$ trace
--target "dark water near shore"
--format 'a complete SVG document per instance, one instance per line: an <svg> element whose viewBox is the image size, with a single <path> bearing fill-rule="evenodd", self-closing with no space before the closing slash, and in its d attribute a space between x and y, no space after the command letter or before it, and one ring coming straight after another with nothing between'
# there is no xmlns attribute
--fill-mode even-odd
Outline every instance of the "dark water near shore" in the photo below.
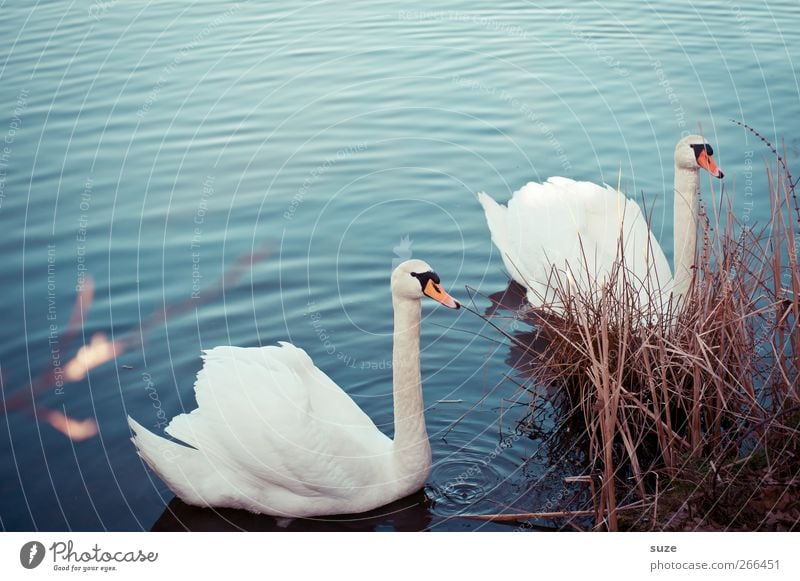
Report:
<svg viewBox="0 0 800 581"><path fill-rule="evenodd" d="M465 284L488 294L503 290L507 282L473 193L484 190L503 200L527 181L558 175L611 183L652 203L657 239L671 249L672 152L681 132L703 132L711 140L741 221L765 221L769 208L761 156L768 151L729 118L744 120L778 144L784 139L788 162L796 168L800 152L799 7L797 2L705 3L597 2L565 12L557 2L511 2L504 8L451 1L432 11L423 3L314 3L282 8L247 2L113 2L2 4L0 64L0 242L3 289L0 364L6 409L0 421L0 528L7 530L133 530L169 527L171 492L143 467L128 439L127 414L149 427L195 406L192 388L201 349L220 344L251 346L288 339L300 346L387 431L391 432L391 306L387 279L394 264L413 256L431 263L457 298L466 299ZM513 425L526 411L509 374L509 349L477 317L428 305L423 326L423 377L435 466L424 497L416 497L350 524L322 523L319 528L506 530L510 527L457 518L461 512L534 511L566 509L563 478L580 470L546 441L516 435ZM68 360L98 332L123 343L124 353L79 380L37 393L35 415L27 386L58 357ZM42 420L50 409L97 422L99 433L84 441L72 441ZM65 336L78 292L90 275L95 285L94 299L73 341ZM237 516L183 513L198 528L228 528ZM271 528L272 521L239 514L242 528Z"/></svg>

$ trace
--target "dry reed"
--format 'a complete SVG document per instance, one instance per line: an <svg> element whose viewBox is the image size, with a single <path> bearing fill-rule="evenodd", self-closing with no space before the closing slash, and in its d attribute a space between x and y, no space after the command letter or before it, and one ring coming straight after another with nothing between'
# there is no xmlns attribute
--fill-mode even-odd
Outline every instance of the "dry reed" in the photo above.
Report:
<svg viewBox="0 0 800 581"><path fill-rule="evenodd" d="M558 387L561 413L580 425L586 444L587 474L594 478L595 529L729 529L800 528L800 391L797 386L800 367L800 275L798 253L800 215L792 179L781 156L773 168L767 165L772 220L758 229L737 223L729 201L710 205L701 202L698 253L690 292L679 300L662 298L657 280L636 280L624 265L621 247L614 270L600 283L574 285L568 280L581 275L552 269L546 305L513 314L533 326L533 333L505 333L515 349L523 351L529 362L518 379L525 390L537 392L541 386ZM621 515L618 506L635 502L644 506L635 517ZM531 403L533 413L542 400L533 397ZM643 292L650 300L639 300Z"/></svg>

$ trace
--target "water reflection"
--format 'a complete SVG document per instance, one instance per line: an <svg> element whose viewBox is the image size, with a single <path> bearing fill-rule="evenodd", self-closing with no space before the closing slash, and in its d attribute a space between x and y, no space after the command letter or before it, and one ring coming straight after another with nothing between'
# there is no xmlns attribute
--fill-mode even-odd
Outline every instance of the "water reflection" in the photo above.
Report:
<svg viewBox="0 0 800 581"><path fill-rule="evenodd" d="M296 519L283 523L271 516L254 514L243 510L202 508L189 505L177 498L172 500L152 527L153 532L238 532L242 531L265 532L359 532L381 531L412 532L446 530L474 530L495 531L528 530L551 531L558 529L550 523L489 522L451 516L438 516L438 504L429 497L433 490L421 490L416 493L369 512L309 519ZM437 509L433 510L434 503Z"/></svg>
<svg viewBox="0 0 800 581"><path fill-rule="evenodd" d="M497 463L493 463L488 456L462 449L457 456L450 457L439 462L433 467L431 478L432 484L431 493L435 501L435 508L438 515L457 515L463 513L476 512L480 510L480 501L490 497L503 481L503 475L498 471Z"/></svg>
<svg viewBox="0 0 800 581"><path fill-rule="evenodd" d="M38 376L25 387L9 389L10 396L0 399L4 412L21 411L32 416L38 421L46 423L73 441L83 441L98 435L97 421L93 418L77 419L63 412L35 402L35 396L51 390L62 396L66 384L83 381L91 371L119 358L126 352L139 345L146 334L163 325L169 318L181 315L219 297L227 289L236 285L245 274L251 273L254 266L269 255L265 244L257 250L240 256L216 283L186 300L170 304L154 311L138 326L125 332L112 341L102 332L93 333L89 341L79 347L73 356L64 362L62 354L71 350L71 345L80 335L95 298L95 284L92 275L85 274L76 290L76 297L66 329L61 335L55 335L51 329L50 341L51 351ZM4 385L2 370L0 370L0 385Z"/></svg>
<svg viewBox="0 0 800 581"><path fill-rule="evenodd" d="M579 486L562 480L585 473L573 431L559 423L552 392L523 383L536 330L514 316L525 293L507 282L474 192L484 190L502 201L528 181L559 175L620 185L631 197L645 194L661 244L672 244L672 147L676 134L701 125L713 138L732 177L747 170L755 196L766 190L766 177L747 164L760 145L727 118L740 117L779 140L792 126L798 87L784 81L800 46L791 2L770 2L770 10L750 11L746 32L727 2L709 2L702 9L717 22L711 47L704 21L673 7L612 0L575 7L575 18L561 18L561 2L540 2L534 11L487 7L485 16L529 34L527 43L512 31L493 31L472 20L400 18L393 2L312 4L274 21L266 4L242 3L231 13L218 2L185 10L179 3L115 3L87 24L85 5L55 1L36 11L22 3L4 3L0 34L18 39L0 73L7 114L0 126L7 148L0 173L1 246L8 251L0 269L8 304L0 331L0 464L10 467L0 489L1 527L12 530L137 530L150 527L165 506L162 484L142 466L129 439L126 415L157 425L196 406L193 389L202 349L216 345L257 346L288 339L301 348L387 432L392 423L390 369L379 368L392 349L387 277L393 261L415 256L442 266L454 291L466 283L487 293L504 288L490 312L484 295L474 302L525 349L473 317L462 316L451 330L427 324L423 331L426 415L436 467L427 494L435 500L409 524L404 512L387 517L387 528L442 530L509 528L455 517L467 512L562 510ZM335 335L337 352L378 366L352 367L327 353L307 315L311 301ZM749 204L739 195L734 209L739 217L759 224L769 217L769 203ZM209 513L172 502L172 510L202 531ZM590 22L601 23L602 55L581 40ZM523 416L533 428L507 448L497 449ZM54 376L50 324L56 325L62 379ZM700 52L680 49L671 33L677 25ZM187 42L212 22L219 26L186 53ZM787 160L797 162L797 140L789 135ZM262 517L241 516L254 531L265 527ZM451 1L447 8L468 14L475 6ZM225 519L206 527L238 529ZM538 416L526 418L535 396ZM154 86L167 65L175 70ZM670 81L669 95L656 72ZM459 476L488 464L483 473Z"/></svg>
<svg viewBox="0 0 800 581"><path fill-rule="evenodd" d="M189 505L177 498L173 499L160 517L150 530L164 532L203 531L292 531L302 532L317 531L321 532L342 531L421 531L428 530L433 518L429 510L430 502L423 490L374 510L365 513L307 519L297 519L282 523L274 517L256 514L243 510L202 508Z"/></svg>

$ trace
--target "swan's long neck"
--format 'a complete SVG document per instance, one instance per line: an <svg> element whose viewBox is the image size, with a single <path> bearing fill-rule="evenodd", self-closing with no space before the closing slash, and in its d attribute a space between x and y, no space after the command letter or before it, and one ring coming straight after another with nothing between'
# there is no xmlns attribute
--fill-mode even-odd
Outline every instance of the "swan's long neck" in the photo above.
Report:
<svg viewBox="0 0 800 581"><path fill-rule="evenodd" d="M692 276L692 269L694 265L696 252L697 228L696 196L699 184L698 172L683 168L675 164L674 197L674 291L677 296L685 296L688 291Z"/></svg>
<svg viewBox="0 0 800 581"><path fill-rule="evenodd" d="M421 308L420 301L393 296L394 318L393 373L394 415L395 429L394 442L395 454L399 462L408 470L424 469L425 474L420 477L426 479L431 460L431 451L425 424L420 367L420 328Z"/></svg>

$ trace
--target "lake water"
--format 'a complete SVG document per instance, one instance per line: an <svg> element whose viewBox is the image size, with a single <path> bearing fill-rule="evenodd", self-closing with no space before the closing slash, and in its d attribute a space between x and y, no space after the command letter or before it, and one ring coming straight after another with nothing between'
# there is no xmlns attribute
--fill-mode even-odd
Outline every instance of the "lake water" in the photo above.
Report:
<svg viewBox="0 0 800 581"><path fill-rule="evenodd" d="M734 209L743 222L765 220L768 209L760 143L728 119L743 120L777 143L784 139L790 166L800 154L800 27L798 2L595 2L564 11L562 2L511 2L504 8L460 2L441 3L434 12L424 3L318 2L278 9L257 2L108 2L4 3L0 9L0 98L0 187L2 314L0 337L3 397L8 403L0 423L0 528L7 530L133 530L170 527L170 514L196 528L272 528L272 519L184 510L162 483L142 465L129 440L127 413L148 427L194 407L193 384L201 349L220 344L251 346L289 339L301 347L387 431L391 434L391 306L387 279L394 264L411 256L429 261L455 296L466 301L465 284L488 294L503 290L508 282L473 193L484 190L502 200L528 181L559 175L615 184L652 204L656 235L671 250L672 152L682 132L703 132L713 144L728 189L737 191ZM423 327L423 380L435 465L425 495L359 520L307 523L308 528L511 530L506 526L458 518L464 512L560 510L579 488L565 490L561 478L581 473L573 458L547 441L514 434L525 400L508 379L510 348L476 316L426 305ZM98 366L84 378L36 392L34 414L29 385L59 357L67 361L98 332L120 342L118 359ZM54 409L78 420L96 419L98 435L74 442L44 421ZM94 280L94 299L73 339L67 336L78 287L86 288Z"/></svg>

